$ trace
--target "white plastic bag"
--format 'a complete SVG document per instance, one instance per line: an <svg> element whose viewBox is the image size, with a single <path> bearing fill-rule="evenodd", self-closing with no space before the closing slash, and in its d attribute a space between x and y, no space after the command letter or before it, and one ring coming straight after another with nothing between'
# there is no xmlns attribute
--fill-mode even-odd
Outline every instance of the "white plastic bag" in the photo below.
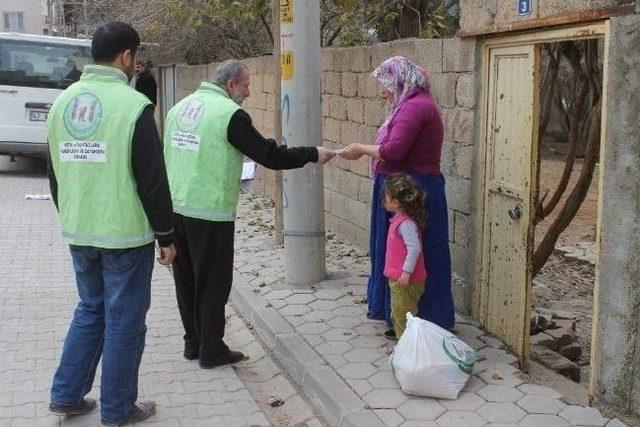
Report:
<svg viewBox="0 0 640 427"><path fill-rule="evenodd" d="M430 322L413 316L408 311L406 328L392 354L390 360L395 375L403 391L409 395L450 399L455 399L468 380L472 371L476 356L473 349L450 332Z"/></svg>

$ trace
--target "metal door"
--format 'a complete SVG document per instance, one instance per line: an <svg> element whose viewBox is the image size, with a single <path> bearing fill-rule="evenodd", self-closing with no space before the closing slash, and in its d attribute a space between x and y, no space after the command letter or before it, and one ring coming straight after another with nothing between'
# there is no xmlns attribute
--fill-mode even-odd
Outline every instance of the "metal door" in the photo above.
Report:
<svg viewBox="0 0 640 427"><path fill-rule="evenodd" d="M160 103L161 109L161 121L163 125L169 110L175 105L175 65L160 67L161 93L161 99Z"/></svg>
<svg viewBox="0 0 640 427"><path fill-rule="evenodd" d="M487 331L503 339L507 345L519 358L523 369L527 369L529 338L530 297L532 242L533 187L537 158L537 106L539 46L531 45L489 48L486 78L486 115L485 128L486 146L484 198L483 259L481 294L480 298L481 318Z"/></svg>

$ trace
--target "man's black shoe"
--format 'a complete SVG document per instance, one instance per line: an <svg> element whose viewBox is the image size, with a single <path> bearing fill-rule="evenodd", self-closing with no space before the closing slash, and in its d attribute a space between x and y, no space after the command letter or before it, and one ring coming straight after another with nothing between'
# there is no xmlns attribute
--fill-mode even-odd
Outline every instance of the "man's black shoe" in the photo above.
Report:
<svg viewBox="0 0 640 427"><path fill-rule="evenodd" d="M384 337L389 340L397 340L397 338L394 329L389 329L384 333Z"/></svg>
<svg viewBox="0 0 640 427"><path fill-rule="evenodd" d="M83 398L82 401L76 404L58 404L50 403L49 407L49 411L54 414L67 416L84 415L90 412L97 407L97 400L90 398Z"/></svg>
<svg viewBox="0 0 640 427"><path fill-rule="evenodd" d="M183 353L183 357L187 360L191 361L196 360L199 358L199 352L197 351L186 351L186 349Z"/></svg>
<svg viewBox="0 0 640 427"><path fill-rule="evenodd" d="M230 350L214 358L206 360L200 359L199 364L201 368L205 369L209 369L221 366L227 365L234 364L241 361L245 359L244 353Z"/></svg>

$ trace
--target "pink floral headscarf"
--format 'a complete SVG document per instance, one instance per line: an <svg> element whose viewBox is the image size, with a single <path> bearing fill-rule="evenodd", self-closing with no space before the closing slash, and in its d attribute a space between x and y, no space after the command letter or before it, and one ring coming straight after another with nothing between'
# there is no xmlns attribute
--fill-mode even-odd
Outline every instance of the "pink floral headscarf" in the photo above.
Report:
<svg viewBox="0 0 640 427"><path fill-rule="evenodd" d="M372 74L388 91L393 93L394 97L389 114L377 133L376 142L379 145L386 138L388 131L388 126L406 100L420 90L430 92L430 87L425 70L408 59L401 56L395 56L384 61L379 67L374 70ZM373 162L372 166L374 170L377 162Z"/></svg>

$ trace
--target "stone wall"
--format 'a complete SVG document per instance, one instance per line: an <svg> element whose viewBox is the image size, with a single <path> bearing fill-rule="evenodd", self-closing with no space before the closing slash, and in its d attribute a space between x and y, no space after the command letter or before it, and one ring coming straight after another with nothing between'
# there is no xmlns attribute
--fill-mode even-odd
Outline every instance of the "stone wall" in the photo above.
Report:
<svg viewBox="0 0 640 427"><path fill-rule="evenodd" d="M640 285L640 222L640 192L640 126L639 122L640 100L640 15L611 19L610 33L609 66L606 82L606 112L602 170L603 175L601 197L601 230L599 250L598 286L595 296L594 337L592 363L592 383L596 400L614 405L622 415L628 416L629 425L640 425Z"/></svg>
<svg viewBox="0 0 640 427"><path fill-rule="evenodd" d="M371 72L382 61L394 55L403 55L422 65L430 75L432 92L438 102L445 125L445 140L442 153L442 169L447 179L447 189L451 246L454 272L465 282L470 282L472 268L472 173L474 161L474 148L473 137L476 99L475 76L475 41L458 39L430 40L406 39L388 43L350 48L327 48L322 51L323 77L323 145L332 148L341 148L356 142L370 144L374 142L377 129L387 115L387 105L381 97ZM368 250L369 226L372 186L370 163L366 157L352 163L336 157L324 169L326 225L328 229ZM245 60L251 71L251 97L245 101L245 108L252 117L255 127L265 136L272 137L276 103L274 94L276 82L273 57L265 56ZM196 66L181 65L176 68L178 100L197 87L202 80L210 78L217 64ZM274 172L259 168L255 189L270 196L274 194ZM468 295L464 291L464 295L457 295L458 308L466 312Z"/></svg>
<svg viewBox="0 0 640 427"><path fill-rule="evenodd" d="M512 0L460 0L461 15L460 24L461 33L487 34L530 25L536 27L551 25L542 21L557 18L557 22L552 24L561 24L570 21L583 21L590 15L594 20L601 12L606 14L621 6L632 5L635 0L531 0L532 10L530 15L519 16L516 1ZM583 18L578 18L578 14L583 14Z"/></svg>

